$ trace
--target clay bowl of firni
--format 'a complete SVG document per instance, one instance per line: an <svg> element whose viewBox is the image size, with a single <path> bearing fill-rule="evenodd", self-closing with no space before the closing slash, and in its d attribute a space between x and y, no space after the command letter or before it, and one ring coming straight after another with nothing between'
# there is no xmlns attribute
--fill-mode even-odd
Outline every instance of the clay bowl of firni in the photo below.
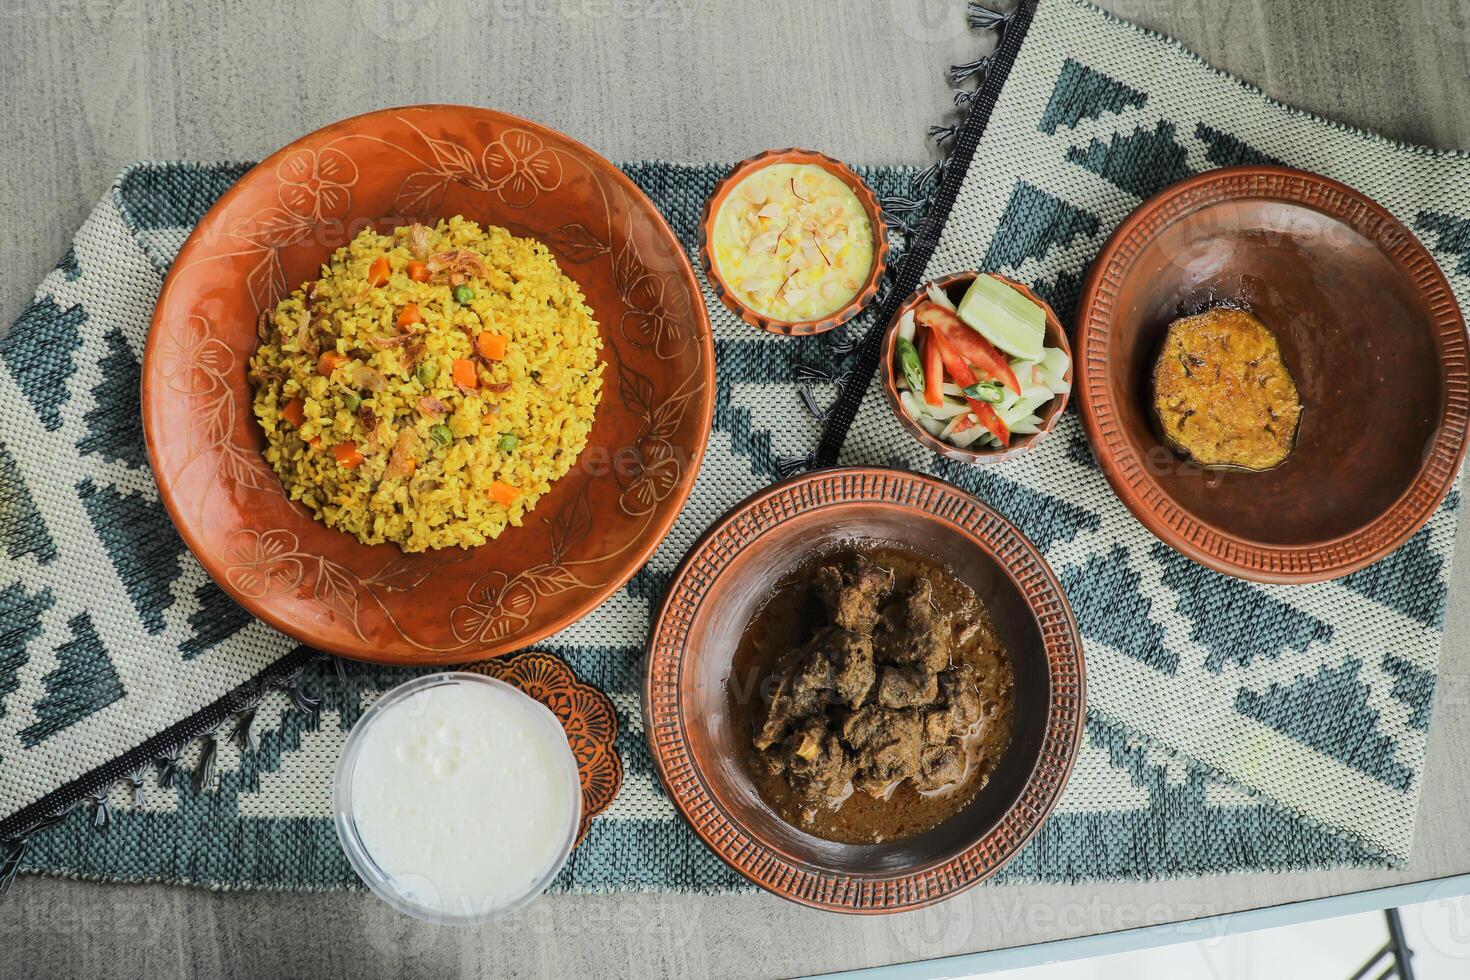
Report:
<svg viewBox="0 0 1470 980"><path fill-rule="evenodd" d="M1382 206L1342 183L1299 170L1262 166L1215 170L1178 183L1146 202L1118 226L1091 266L1078 309L1076 386L1087 434L1102 468L1124 504L1163 542L1204 565L1232 575L1263 582L1309 582L1339 577L1371 563L1402 545L1433 515L1453 483L1464 455L1470 388L1465 323L1445 276L1421 242ZM1202 466L1166 442L1153 390L1156 365L1171 322L1222 306L1250 312L1274 334L1299 394L1300 419L1290 451L1279 465L1260 471Z"/></svg>
<svg viewBox="0 0 1470 980"><path fill-rule="evenodd" d="M1006 447L977 445L969 448L957 446L926 431L903 407L899 393L895 351L901 319L929 299L929 286L940 288L953 303L958 303L980 272L966 271L944 276L920 286L898 307L884 334L879 365L881 385L889 407L903 428L922 445L940 455L964 463L989 463L1012 458L1034 447L1056 427L1069 401L1069 392L1056 395L1038 411L1042 421L1036 432L1027 434L1015 433ZM1044 342L1047 347L1060 348L1072 361L1072 349L1065 329L1051 307L1024 284L997 274L985 273L1011 287L1041 308L1046 318ZM1068 382L1072 382L1075 366L1069 363L1065 376Z"/></svg>
<svg viewBox="0 0 1470 980"><path fill-rule="evenodd" d="M759 492L718 519L692 548L672 579L651 633L643 694L643 712L649 747L663 786L700 838L737 872L774 894L808 906L847 913L887 913L926 906L978 883L1015 855L1043 823L1063 791L1081 738L1085 704L1084 652L1073 614L1053 572L1019 531L980 501L949 484L909 471L848 467L805 474ZM743 630L779 596L778 585L807 560L862 542L878 542L942 566L980 599L1013 671L1011 739L976 795L928 829L871 843L841 843L782 816L761 791L751 760L752 727L731 692Z"/></svg>
<svg viewBox="0 0 1470 980"><path fill-rule="evenodd" d="M698 227L699 254L706 280L723 305L744 322L774 334L796 336L824 333L857 317L875 298L887 264L889 247L882 209L874 192L854 169L836 159L811 150L788 148L765 151L738 163L716 185L705 204ZM755 275L730 269L718 260L725 209L749 204L739 193L747 178L756 178L771 168L807 168L825 173L828 189L846 196L850 208L867 222L867 234L862 238L871 251L871 260L861 267L844 270L851 283L832 283L829 288L838 288L837 306L796 314L773 310L756 302L743 288ZM840 257L831 253L833 242L827 242L827 249L817 249L818 242L811 241L812 265L824 264L824 270L834 273L842 270L831 267ZM780 275L790 270L784 265L768 283L777 287L778 296L787 287ZM784 213L773 218L772 233L788 219Z"/></svg>

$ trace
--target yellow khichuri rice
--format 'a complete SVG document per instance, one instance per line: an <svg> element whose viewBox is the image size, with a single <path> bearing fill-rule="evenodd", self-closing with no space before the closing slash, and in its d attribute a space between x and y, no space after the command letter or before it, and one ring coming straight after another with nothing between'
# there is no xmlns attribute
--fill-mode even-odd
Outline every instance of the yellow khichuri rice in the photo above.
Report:
<svg viewBox="0 0 1470 980"><path fill-rule="evenodd" d="M585 446L603 388L599 328L576 282L564 275L545 244L456 216L433 227L411 225L384 236L368 229L334 254L318 280L306 283L261 319L261 344L250 362L254 410L267 438L266 458L293 499L307 505L324 523L370 544L395 542L406 552L482 544L523 519L554 481L567 472Z"/></svg>

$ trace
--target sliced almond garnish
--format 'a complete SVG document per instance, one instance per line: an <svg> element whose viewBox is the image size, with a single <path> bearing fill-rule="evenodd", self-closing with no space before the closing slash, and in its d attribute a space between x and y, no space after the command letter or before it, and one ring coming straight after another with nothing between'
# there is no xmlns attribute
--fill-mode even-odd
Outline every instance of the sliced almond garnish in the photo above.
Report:
<svg viewBox="0 0 1470 980"><path fill-rule="evenodd" d="M757 296L767 294L778 285L778 280L770 278L748 278L741 281L740 289L748 295Z"/></svg>
<svg viewBox="0 0 1470 980"><path fill-rule="evenodd" d="M813 233L813 242L816 246L818 251L828 267L832 267L834 263L826 248L820 234Z"/></svg>
<svg viewBox="0 0 1470 980"><path fill-rule="evenodd" d="M775 295L778 299L784 294L788 286L798 270L794 270L789 273L776 291Z"/></svg>
<svg viewBox="0 0 1470 980"><path fill-rule="evenodd" d="M769 252L773 254L780 239L780 233L773 231L769 231L753 237L747 247L747 254L756 255Z"/></svg>
<svg viewBox="0 0 1470 980"><path fill-rule="evenodd" d="M762 206L756 214L761 218L769 220L774 220L780 217L782 210L780 206L773 201Z"/></svg>
<svg viewBox="0 0 1470 980"><path fill-rule="evenodd" d="M766 192L756 184L750 183L745 183L740 189L740 195L752 204L759 205L764 204L767 199Z"/></svg>
<svg viewBox="0 0 1470 980"><path fill-rule="evenodd" d="M785 226L778 235L776 244L771 247L771 253L774 254L776 250L776 247L787 234L795 220L793 217L787 221Z"/></svg>

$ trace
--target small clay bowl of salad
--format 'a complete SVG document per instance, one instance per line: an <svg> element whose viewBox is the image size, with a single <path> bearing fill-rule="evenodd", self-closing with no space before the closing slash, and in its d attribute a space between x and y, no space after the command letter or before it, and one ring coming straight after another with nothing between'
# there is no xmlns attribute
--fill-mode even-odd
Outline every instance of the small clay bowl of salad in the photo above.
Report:
<svg viewBox="0 0 1470 980"><path fill-rule="evenodd" d="M1033 447L1055 427L1069 399L1073 375L1071 349L1064 328L1052 308L1021 283L993 273L962 272L942 277L919 288L899 307L884 336L880 366L883 391L899 422L924 446L945 457L968 463L992 462L1010 458Z"/></svg>

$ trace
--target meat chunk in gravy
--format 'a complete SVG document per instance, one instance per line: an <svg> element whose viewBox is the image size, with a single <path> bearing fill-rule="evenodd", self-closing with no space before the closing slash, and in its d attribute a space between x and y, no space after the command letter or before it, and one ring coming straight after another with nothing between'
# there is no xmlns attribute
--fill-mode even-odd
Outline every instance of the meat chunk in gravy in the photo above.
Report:
<svg viewBox="0 0 1470 980"><path fill-rule="evenodd" d="M898 664L912 664L926 673L937 674L949 665L952 627L948 616L939 611L934 601L932 581L925 577L917 580L907 596L885 608L876 640L884 660Z"/></svg>
<svg viewBox="0 0 1470 980"><path fill-rule="evenodd" d="M815 571L814 586L833 624L861 633L870 634L878 622L880 602L891 592L894 580L893 572L860 559L855 559L846 565L822 565Z"/></svg>
<svg viewBox="0 0 1470 980"><path fill-rule="evenodd" d="M810 803L830 802L852 790L883 798L906 779L923 792L940 789L963 779L967 767L961 739L981 718L981 700L972 667L953 658L957 628L970 629L962 608L954 617L938 608L933 583L927 576L916 577L909 589L896 590L894 573L859 556L817 568L811 582L827 618L804 645L779 656L766 683L770 698L756 722L753 741L765 769L785 776L794 793ZM984 616L977 603L972 616Z"/></svg>
<svg viewBox="0 0 1470 980"><path fill-rule="evenodd" d="M773 672L774 688L765 713L758 726L754 740L756 747L764 751L785 737L796 723L823 714L830 705L839 704L855 707L863 703L875 681L875 667L871 636L832 626L818 631L804 646L782 658Z"/></svg>

